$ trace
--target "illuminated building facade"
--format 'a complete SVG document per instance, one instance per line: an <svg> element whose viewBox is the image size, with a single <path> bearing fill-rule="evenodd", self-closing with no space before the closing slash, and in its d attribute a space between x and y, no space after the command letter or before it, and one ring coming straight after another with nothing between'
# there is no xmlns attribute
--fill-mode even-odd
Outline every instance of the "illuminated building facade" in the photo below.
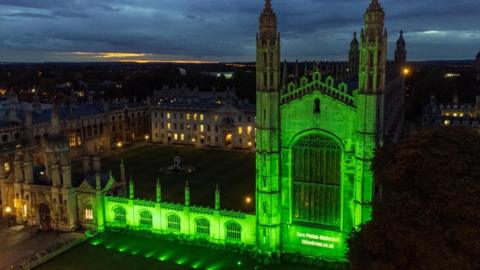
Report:
<svg viewBox="0 0 480 270"><path fill-rule="evenodd" d="M68 145L71 150L71 157L77 158L87 154L92 154L100 152L107 152L116 148L119 141L124 145L145 140L145 135L150 135L150 119L149 106L144 103L129 103L125 101L108 103L104 102L95 103L91 102L79 104L74 96L69 97L68 101L58 105L42 103L36 95L32 103L24 102L18 102L16 95L11 92L7 95L7 100L0 102L0 144L3 163L12 162L16 145L22 145L39 151L33 151L35 162L41 162L43 154L41 150L45 145L52 128L50 119L55 108L58 112L60 133L66 136Z"/></svg>
<svg viewBox="0 0 480 270"><path fill-rule="evenodd" d="M478 53L473 67L476 73L477 83L478 88L476 97L474 103L460 102L458 95L454 95L451 103L439 103L433 95L430 99L430 103L424 107L423 116L423 126L427 127L438 126L462 126L478 128L480 129L480 53Z"/></svg>
<svg viewBox="0 0 480 270"><path fill-rule="evenodd" d="M18 144L15 148L14 159L12 163L4 163L9 166L0 166L0 196L2 204L2 216L12 215L16 217L17 222L38 226L44 230L53 229L65 231L73 230L79 225L79 221L84 221L84 225L88 226L88 221L93 219L92 213L93 209L92 205L88 208L84 207L86 199L82 199L78 191L83 189L97 177L102 180L104 189L110 191L122 184L114 182L111 176L101 172L100 157L96 156L92 159L88 156L83 157L84 174L79 178L73 178L68 136L61 133L60 124L60 108L55 106L51 111L51 117L49 135L39 147L25 147ZM8 171L4 169L11 166ZM35 160L36 156L41 161Z"/></svg>
<svg viewBox="0 0 480 270"><path fill-rule="evenodd" d="M14 210L17 220L33 225L69 230L75 227L82 216L77 210L78 201L77 190L83 180L88 179L95 185L94 177L87 175L91 167L100 168L98 156L92 161L85 161L85 174L72 180L71 159L89 159L89 155L100 155L117 148L119 142L123 145L145 140L144 136L150 133L149 107L143 103L131 104L125 102L107 103L92 103L77 104L74 97L70 97L68 104L41 104L37 95L32 103L18 102L16 96L9 92L7 100L1 102L0 114L0 192L2 215L8 214L5 209ZM102 179L104 186L109 177L103 172ZM90 162L95 166L86 166Z"/></svg>
<svg viewBox="0 0 480 270"><path fill-rule="evenodd" d="M476 96L476 103L465 103L459 102L458 96L454 95L452 103L441 104L436 101L435 97L431 96L430 103L424 108L423 117L423 126L427 127L438 126L462 126L480 128L480 94Z"/></svg>
<svg viewBox="0 0 480 270"><path fill-rule="evenodd" d="M152 142L166 144L177 144L214 147L246 149L255 149L255 106L244 100L239 99L231 88L224 92L211 91L201 92L197 90L190 90L184 86L176 89L171 89L167 87L154 93L153 101L154 105L151 110Z"/></svg>
<svg viewBox="0 0 480 270"><path fill-rule="evenodd" d="M257 168L256 183L257 247L266 254L281 252L342 259L346 250L345 240L351 231L370 219L374 188L371 166L375 148L387 141L394 141L401 129L403 114L404 77L400 70L405 63L406 53L402 33L397 44L398 60L387 64L387 34L384 28L384 12L378 1L372 1L365 14L365 25L361 32L358 53L355 38L351 45L349 63L358 63L358 82L336 82L333 76L325 76L315 66L298 81L289 82L285 64L281 74L280 51L280 35L277 29L277 18L271 6L271 1L267 0L260 18L260 28L257 37Z"/></svg>
<svg viewBox="0 0 480 270"><path fill-rule="evenodd" d="M336 260L345 260L346 238L353 229L370 220L375 187L371 166L375 148L396 139L402 128L404 77L400 71L405 63L405 57L399 57L396 62L387 63L387 33L384 27L385 14L378 0L372 0L365 14L365 23L360 35L357 55L353 46L349 64L358 62L358 82L336 82L333 75L325 75L315 67L298 80L290 81L286 67L281 68L281 42L276 15L269 0L265 0L265 5L260 17L260 25L256 40L257 52L256 74L257 98L256 110L239 109L239 103L230 101L232 93L227 91L222 99L215 99L215 106L202 104L199 93L169 96L165 93L157 93L151 115L152 142L173 143L175 131L184 132L185 140L201 139L205 129L198 131L200 124L211 125L210 132L220 123L226 125L223 130L219 128L219 138L226 138L225 130L238 131L239 118L248 119L245 124L253 123L253 111L256 111L256 215L221 210L219 188L215 190L215 208L190 206L190 187L186 185L183 205L163 202L161 185L157 180L155 202L135 199L135 184L133 180L128 181L128 193L115 187L126 187L125 168L121 163L120 181L115 181L109 173L103 179L98 165L94 165L93 178L87 176L77 189L77 220L86 227L92 227L101 232L109 228L124 228L129 230L178 235L185 239L200 239L219 244L238 244L248 246L265 255L291 253ZM197 123L197 131L187 134L187 125ZM405 47L397 44L398 55L406 54ZM219 139L219 147L228 145ZM234 140L232 147L244 147L243 143L236 146ZM206 137L202 145L209 145ZM84 168L89 168L87 159Z"/></svg>

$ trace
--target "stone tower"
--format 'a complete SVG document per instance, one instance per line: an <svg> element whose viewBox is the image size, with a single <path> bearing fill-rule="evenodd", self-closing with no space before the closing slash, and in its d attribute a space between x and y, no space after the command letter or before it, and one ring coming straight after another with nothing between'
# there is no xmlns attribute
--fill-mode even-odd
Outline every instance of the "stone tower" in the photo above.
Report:
<svg viewBox="0 0 480 270"><path fill-rule="evenodd" d="M387 33L384 27L384 23L385 13L378 0L372 0L364 16L364 28L361 33L360 52L359 89L357 100L357 135L358 139L356 143L356 170L354 186L355 193L354 208L354 226L357 226L371 219L371 204L373 197L373 174L371 168L372 160L374 156L374 151L376 147L383 144L383 120L384 96L386 73Z"/></svg>
<svg viewBox="0 0 480 270"><path fill-rule="evenodd" d="M280 235L280 202L279 179L279 122L279 99L280 77L280 35L277 29L277 17L271 6L271 0L265 0L264 8L259 19L259 31L257 34L256 44L257 48L256 81L257 93L256 91L257 106L256 111L257 141L256 152L256 188L257 234L258 247L264 252L268 253L279 249Z"/></svg>
<svg viewBox="0 0 480 270"><path fill-rule="evenodd" d="M395 55L395 63L396 63L401 66L403 66L406 62L407 53L406 48L406 43L403 36L403 31L404 30L400 31L400 36L396 44Z"/></svg>
<svg viewBox="0 0 480 270"><path fill-rule="evenodd" d="M349 58L349 74L353 74L354 78L357 78L358 74L359 62L359 44L357 38L357 34L358 33L354 32L354 35L350 45Z"/></svg>
<svg viewBox="0 0 480 270"><path fill-rule="evenodd" d="M51 132L47 139L46 147L44 151L46 156L45 165L47 175L51 181L50 191L52 214L53 221L60 225L61 230L69 230L74 227L77 220L76 190L72 187L71 170L70 152L65 135L60 132L60 109L55 102L51 112Z"/></svg>

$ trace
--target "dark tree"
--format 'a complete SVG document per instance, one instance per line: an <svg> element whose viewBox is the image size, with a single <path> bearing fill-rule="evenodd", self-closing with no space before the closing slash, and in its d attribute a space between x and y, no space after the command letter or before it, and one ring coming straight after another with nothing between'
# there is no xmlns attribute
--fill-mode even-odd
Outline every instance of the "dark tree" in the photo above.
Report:
<svg viewBox="0 0 480 270"><path fill-rule="evenodd" d="M381 191L381 197L373 206L373 220L362 227L359 232L354 232L348 241L350 248L348 256L353 270L426 269L463 269L480 269L480 135L478 130L462 128L444 128L432 130L422 130L401 143L379 149L373 165L376 182Z"/></svg>

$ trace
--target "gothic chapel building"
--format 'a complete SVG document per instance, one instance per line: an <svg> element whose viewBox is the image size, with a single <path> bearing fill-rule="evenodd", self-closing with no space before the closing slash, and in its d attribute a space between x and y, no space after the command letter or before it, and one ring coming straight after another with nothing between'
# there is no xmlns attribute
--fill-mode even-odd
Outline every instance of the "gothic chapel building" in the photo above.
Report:
<svg viewBox="0 0 480 270"><path fill-rule="evenodd" d="M344 257L346 249L345 239L352 230L371 218L371 204L374 194L374 184L371 166L375 148L387 142L396 141L402 131L404 107L404 77L400 71L406 60L405 42L402 33L397 44L394 61L387 62L387 32L384 26L385 13L378 0L372 0L364 16L364 26L359 35L359 43L354 36L349 55L350 68L358 73L356 82L335 82L335 74L323 75L315 65L310 71L307 66L305 76L296 81L288 82L289 75L285 65L281 73L281 40L277 25L277 17L272 8L271 0L265 0L265 5L260 17L260 24L257 36L257 64L256 69L257 101L256 116L257 126L256 185L257 245L260 250L266 253L274 252L301 253L307 255L336 258Z"/></svg>

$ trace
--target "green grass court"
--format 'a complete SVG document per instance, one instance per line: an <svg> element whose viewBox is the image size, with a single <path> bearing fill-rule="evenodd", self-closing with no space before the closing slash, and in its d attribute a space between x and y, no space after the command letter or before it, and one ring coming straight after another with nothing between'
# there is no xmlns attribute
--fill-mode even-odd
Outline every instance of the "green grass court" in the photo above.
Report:
<svg viewBox="0 0 480 270"><path fill-rule="evenodd" d="M227 250L202 247L161 239L157 239L112 232L107 232L78 246L39 266L37 270L95 270L110 269L114 270L132 269L151 270L155 269L168 270L190 270L194 269L217 270L278 270L309 270L318 269L306 265L302 265L285 263L266 266L258 263L248 256L231 252Z"/></svg>
<svg viewBox="0 0 480 270"><path fill-rule="evenodd" d="M122 157L125 163L127 178L133 177L135 184L135 197L151 200L155 200L155 184L158 176L162 185L162 201L184 203L184 191L185 181L189 182L191 197L191 205L214 207L214 192L216 184L220 185L221 195L221 209L230 209L246 211L254 211L255 185L255 154L251 152L222 150L188 147L177 147L154 145L129 150L121 154L102 159L102 169L111 170L115 177L119 180L119 165ZM171 165L177 150L182 159L182 164L195 166L196 171L191 174L161 174L160 168ZM245 200L247 196L253 199L248 205Z"/></svg>
<svg viewBox="0 0 480 270"><path fill-rule="evenodd" d="M189 180L191 192L191 204L214 207L214 185L219 184L221 188L221 200L222 208L254 212L255 184L255 154L250 152L203 149L188 147L172 147L153 145L146 147L130 150L120 154L102 159L102 167L107 170L111 169L115 177L119 178L119 165L122 158L125 162L127 177L133 176L135 183L135 197L154 200L156 178L160 177L162 185L162 195L164 201L184 203L184 182ZM37 270L67 270L134 269L189 270L194 269L217 270L295 270L299 269L306 270L320 269L306 265L286 263L269 265L264 265L256 261L247 254L238 254L229 249L217 249L201 246L196 246L184 241L159 239L117 232L106 232L70 250L39 266ZM177 150L182 158L184 164L195 166L197 171L189 175L161 174L159 168L171 165ZM252 202L248 205L245 201L246 196L252 197ZM322 270L335 269L329 267Z"/></svg>

